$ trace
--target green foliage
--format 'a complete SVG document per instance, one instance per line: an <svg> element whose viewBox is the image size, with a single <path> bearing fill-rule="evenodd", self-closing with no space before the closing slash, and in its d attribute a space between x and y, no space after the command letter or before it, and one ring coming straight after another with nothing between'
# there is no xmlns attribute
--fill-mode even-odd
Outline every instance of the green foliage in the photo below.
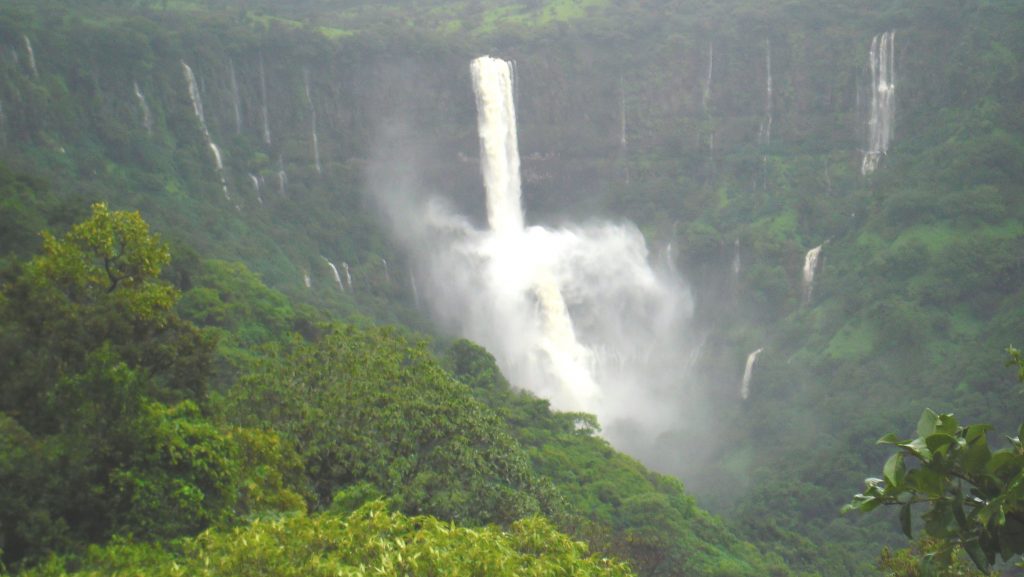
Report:
<svg viewBox="0 0 1024 577"><path fill-rule="evenodd" d="M51 431L61 414L63 397L53 395L53 387L63 379L86 369L90 354L104 347L133 369L140 369L159 389L152 387L146 392L168 400L202 397L212 344L208 338L172 313L177 291L158 277L161 268L170 258L166 247L151 235L138 213L110 212L105 205L96 204L90 218L74 227L62 240L44 232L43 253L26 264L13 282L4 285L0 302L0 322L4 328L0 345L4 374L0 379L0 409L17 414L20 421L34 431Z"/></svg>
<svg viewBox="0 0 1024 577"><path fill-rule="evenodd" d="M312 339L318 332L305 318L357 315L424 328L425 321L411 313L408 268L394 252L359 194L382 118L409 118L412 133L430 139L425 183L478 207L479 174L450 158L475 147L464 63L484 50L516 56L522 74L517 97L524 153L554 158L524 161L530 217L553 221L582 212L630 217L655 238L673 236L696 301L696 327L709 332L707 355L697 368L717 382L734 383L743 350L726 350L762 338L774 353L759 363L757 401L742 404L718 387L712 411L730 429L683 435L689 446L729 448L724 458L687 465L688 474L710 478L702 496L737 514L735 526L802 569L836 576L863 573L833 553L840 545L864 558L888 537L880 522L832 518L845 490L874 460L869 441L929 404L949 403L964 420L988 419L1001 431L1017 424L1012 388L993 353L1024 327L1020 246L1022 161L1020 4L1008 2L697 2L447 1L370 3L352 0L164 0L9 0L1 7L0 152L9 165L42 178L0 176L0 247L21 256L37 247L37 229L63 230L96 199L140 210L164 237L192 247L203 257L245 261L256 277L231 264L196 265L194 293L175 275L183 318L212 327L219 340L217 371L210 374L211 335L169 316L163 329L121 313L130 304L123 294L63 310L16 291L24 266L8 268L0 346L0 404L34 448L58 451L38 436L58 430L69 407L87 397L85 371L112 387L97 399L132 398L136 391L169 406L228 387L268 343L295 329ZM543 401L506 402L467 380L478 397L509 422L534 467L552 471L568 500L609 526L629 499L650 493L638 466L586 436L597 427L583 416L552 416ZM898 134L878 173L861 178L854 87L862 83L870 37L897 28ZM224 153L232 201L225 200L184 90L179 60L187 60L200 78L210 131ZM754 144L761 113L765 40L773 48L775 129L770 145ZM313 70L312 92L320 123L324 175L312 170L301 69ZM811 304L798 299L802 252L830 237ZM260 133L256 54L265 58L273 143L265 146ZM40 514L20 521L41 549L66 534ZM339 293L318 254L352 265L357 291ZM318 311L297 321L255 278ZM228 64L237 72L244 122L235 132ZM701 85L711 43L715 57L711 103L701 107ZM136 81L147 96L155 124L148 135L132 88ZM21 35L35 43L40 75L29 73ZM730 277L731 244L741 238L741 274ZM286 197L274 192L278 163L289 172ZM263 205L249 188L249 172L264 178ZM629 146L619 148L619 104L623 104ZM721 488L748 480L756 491L728 493ZM701 570L734 573L736 565L723 561ZM51 407L44 398L59 382L61 394ZM391 282L378 264L382 255L392 264ZM26 472L49 461L24 458ZM321 503L332 493L332 481L317 492Z"/></svg>
<svg viewBox="0 0 1024 577"><path fill-rule="evenodd" d="M894 552L887 547L883 550L877 566L886 577L921 577L928 575L935 577L982 577L987 574L981 572L967 559L960 547L956 547L950 557L950 565L940 567L922 560L929 559L940 552L946 545L940 540L924 538L915 541L912 547L898 550Z"/></svg>
<svg viewBox="0 0 1024 577"><path fill-rule="evenodd" d="M138 213L114 212L97 203L90 218L75 226L62 240L45 234L43 253L25 264L0 293L0 347L5 365L0 384L0 542L5 561L23 563L55 550L68 551L117 533L143 539L174 537L233 520L237 514L302 508L302 500L293 489L301 465L273 433L235 429L227 431L206 419L201 411L213 343L200 331L172 313L177 291L157 277L169 258L166 247L151 235Z"/></svg>
<svg viewBox="0 0 1024 577"><path fill-rule="evenodd" d="M442 369L422 344L409 342L392 329L339 326L310 344L297 339L281 348L269 350L253 372L242 377L230 392L231 416L245 426L268 427L281 432L299 450L321 503L325 504L341 487L366 481L391 497L403 510L472 522L507 523L538 512L557 513L559 499L532 471L523 452L505 430L503 423Z"/></svg>
<svg viewBox="0 0 1024 577"><path fill-rule="evenodd" d="M451 345L444 358L458 380L470 385L473 395L496 410L511 427L513 434L526 450L535 470L552 480L569 505L568 514L554 518L565 531L587 540L595 550L604 551L629 561L640 575L717 575L751 576L769 573L783 575L789 571L778 559L766 560L755 550L735 537L721 522L699 509L677 480L651 472L635 460L615 451L607 442L596 435L600 428L592 415L552 412L547 402L525 392L513 391L487 350L462 339Z"/></svg>
<svg viewBox="0 0 1024 577"><path fill-rule="evenodd" d="M916 439L901 440L891 433L880 439L879 443L897 446L900 450L888 459L883 469L883 479L867 479L867 489L855 497L845 510L871 511L881 505L898 505L900 509L900 525L909 538L912 534L914 504L927 504L928 509L923 515L925 533L932 538L943 540L943 546L932 554L940 567L951 565L955 547L962 547L980 570L989 572L998 555L1006 562L1024 555L1024 446L1021 441L1024 428L1010 440L1010 447L993 451L989 446L987 436L990 425L961 426L952 414L938 414L926 409L918 422ZM907 467L909 458L921 462L917 468Z"/></svg>
<svg viewBox="0 0 1024 577"><path fill-rule="evenodd" d="M559 533L543 517L518 520L506 532L494 527L470 529L426 516L409 517L387 511L381 502L371 503L343 518L332 515L296 516L260 521L229 531L209 531L182 544L177 554L147 545L117 545L91 549L81 569L68 571L58 560L23 574L27 577L110 574L125 572L145 576L181 576L185 575L297 577L302 576L357 577L375 575L498 577L529 576L627 577L632 574L625 564L589 556L585 545Z"/></svg>

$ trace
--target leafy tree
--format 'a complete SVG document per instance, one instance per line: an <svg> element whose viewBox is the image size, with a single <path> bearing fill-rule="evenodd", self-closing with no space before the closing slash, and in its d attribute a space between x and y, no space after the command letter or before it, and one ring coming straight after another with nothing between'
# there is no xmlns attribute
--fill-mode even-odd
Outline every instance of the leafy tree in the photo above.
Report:
<svg viewBox="0 0 1024 577"><path fill-rule="evenodd" d="M298 449L321 504L326 504L339 489L358 483L368 483L389 496L406 512L424 512L460 521L508 523L539 512L556 513L562 505L553 488L534 474L525 456L498 416L471 397L468 390L442 369L422 343L410 343L393 329L338 326L312 344L297 338L283 348L270 349L253 372L243 376L229 394L230 412L240 425L278 430Z"/></svg>
<svg viewBox="0 0 1024 577"><path fill-rule="evenodd" d="M73 227L62 239L43 232L43 252L23 266L14 281L4 286L0 295L0 324L4 328L0 340L0 410L11 412L31 431L54 431L61 414L61 399L52 388L63 378L85 370L91 352L105 346L132 369L143 371L150 386L146 393L168 400L203 397L213 344L209 337L178 317L173 310L178 291L158 277L161 268L171 258L166 246L148 232L148 227L137 212L110 211L105 204L95 204L91 217Z"/></svg>
<svg viewBox="0 0 1024 577"><path fill-rule="evenodd" d="M886 577L920 577L930 573L936 577L982 577L986 574L981 572L969 561L962 556L962 551L959 547L955 548L951 557L951 564L945 567L933 567L921 560L940 552L945 545L939 540L928 538L921 538L910 547L895 551L891 551L888 547L883 550L878 562L878 567Z"/></svg>
<svg viewBox="0 0 1024 577"><path fill-rule="evenodd" d="M1010 446L993 451L988 442L989 424L961 426L953 414L938 414L926 408L918 423L917 438L902 440L892 433L886 435L877 442L899 448L885 463L882 479L868 478L865 492L856 495L843 511L856 510L868 512L882 505L895 505L900 507L900 523L904 534L912 537L913 505L927 505L927 511L922 515L925 534L941 541L941 546L926 556L939 567L950 567L956 547L962 547L981 571L989 572L998 555L1003 561L1019 560L1024 551L1024 425L1017 431L1017 436L1008 438ZM1011 351L1013 364L1024 370L1019 353ZM916 468L907 468L908 460L920 462Z"/></svg>
<svg viewBox="0 0 1024 577"><path fill-rule="evenodd" d="M0 548L6 561L18 563L105 539L114 533L146 538L169 538L233 520L238 515L269 509L303 509L302 499L294 489L298 459L274 433L222 428L207 420L201 409L213 344L202 332L173 313L177 291L157 277L170 255L137 213L112 211L97 203L90 218L74 226L61 240L44 232L43 253L21 267L13 281L0 288L0 492Z"/></svg>

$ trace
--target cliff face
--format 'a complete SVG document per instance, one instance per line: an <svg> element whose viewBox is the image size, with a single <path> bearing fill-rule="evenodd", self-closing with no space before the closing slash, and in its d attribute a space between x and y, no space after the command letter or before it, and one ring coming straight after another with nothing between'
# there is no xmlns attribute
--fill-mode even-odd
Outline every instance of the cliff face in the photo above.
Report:
<svg viewBox="0 0 1024 577"><path fill-rule="evenodd" d="M565 208L564 196L597 187L612 196L626 187L624 159L637 186L653 177L686 181L686 187L729 183L729 195L748 195L751 182L765 178L759 156L784 159L809 154L831 157L839 174L853 171L866 147L871 93L868 51L875 34L896 29L893 60L897 71L895 154L902 147L940 142L934 121L940 111L971 109L983 101L1009 101L1020 84L1017 45L997 25L1014 10L970 2L960 7L875 6L870 13L847 7L773 5L728 16L687 13L688 6L658 6L663 12L607 8L602 19L490 38L420 38L404 33L393 39L371 31L333 41L314 33L277 26L261 29L254 20L212 19L196 27L175 13L157 12L102 24L70 17L48 21L9 17L0 30L4 52L0 98L4 112L3 135L7 151L20 152L28 144L59 151L80 173L95 169L95 154L129 166L163 163L196 188L212 178L202 172L206 163L180 64L186 61L195 71L212 138L223 149L232 189L250 193L248 173L274 175L283 163L292 183L313 186L301 177L313 167L312 116L315 110L320 154L335 167L372 158L383 126L401 121L452 174L463 173L456 165L477 154L467 60L484 51L517 60L517 92L522 144L532 194L544 199L537 216ZM146 133L136 83L154 118L154 134ZM33 42L37 73L29 69L25 38ZM822 174L793 183L802 190L817 186ZM193 144L190 162L169 150ZM309 76L310 99L304 93L304 77Z"/></svg>
<svg viewBox="0 0 1024 577"><path fill-rule="evenodd" d="M733 2L631 2L599 7L574 20L531 27L522 24L471 35L373 27L331 39L316 29L244 9L184 14L170 10L54 9L46 15L16 3L0 13L0 158L51 180L66 204L47 215L56 224L98 199L140 209L158 230L206 255L244 259L271 283L314 305L415 324L412 268L378 222L375 175L392 175L416 188L449 197L477 220L484 214L469 60L486 52L514 61L527 219L533 223L596 215L635 220L656 252L673 243L677 263L695 293L697 325L708 335L700 368L719 420L736 423L713 442L662 465L729 503L757 477L771 498L796 492L812 496L786 513L785 527L828 527L826 540L874 539L853 521L831 521L839 504L876 460L869 441L919 414L921 398L959 404L967 415L981 416L1012 385L995 371L1000 350L1019 328L1020 183L1024 181L1024 34L1021 2ZM895 112L892 138L874 173L862 175L871 125L873 40L890 30ZM222 154L227 196L189 94L182 61L193 69L210 137ZM811 298L801 281L805 253L826 242ZM747 404L737 398L745 357L762 347ZM350 265L355 291L339 291L326 261ZM765 517L756 497L736 506L745 522ZM829 460L832 449L849 455L827 475L810 464ZM24 252L36 241L26 236L5 249ZM683 424L669 443L696 433ZM815 416L779 420L777 412Z"/></svg>

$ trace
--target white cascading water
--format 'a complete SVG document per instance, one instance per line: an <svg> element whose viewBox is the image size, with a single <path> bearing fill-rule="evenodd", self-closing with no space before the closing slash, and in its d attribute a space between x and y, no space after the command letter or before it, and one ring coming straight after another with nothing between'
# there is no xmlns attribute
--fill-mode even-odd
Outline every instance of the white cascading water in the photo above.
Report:
<svg viewBox="0 0 1024 577"><path fill-rule="evenodd" d="M288 184L287 174L282 167L277 173L278 191L281 196L286 196L287 190L287 182Z"/></svg>
<svg viewBox="0 0 1024 577"><path fill-rule="evenodd" d="M624 78L620 76L620 144L623 154L625 154L628 142L627 137L625 90Z"/></svg>
<svg viewBox="0 0 1024 577"><path fill-rule="evenodd" d="M232 101L236 127L236 134L242 134L243 122L241 108L241 101L236 72L233 60L229 59L229 65L230 81Z"/></svg>
<svg viewBox="0 0 1024 577"><path fill-rule="evenodd" d="M773 85L771 59L771 46L770 39L766 39L765 44L765 67L766 73L765 98L763 106L763 118L760 126L758 142L765 147L770 146L773 117Z"/></svg>
<svg viewBox="0 0 1024 577"><path fill-rule="evenodd" d="M318 174L322 173L317 128L317 123L316 110L311 96L310 81L310 74L308 69L303 69L305 96L310 110L311 118L311 134L315 164L315 168Z"/></svg>
<svg viewBox="0 0 1024 577"><path fill-rule="evenodd" d="M732 270L734 279L738 279L739 275L741 271L741 251L740 253L741 245L740 240L736 239L734 243L734 252L732 264Z"/></svg>
<svg viewBox="0 0 1024 577"><path fill-rule="evenodd" d="M147 133L148 134L152 134L152 120L151 113L144 95L141 90L137 82L133 82L133 86L135 95L139 103L143 118L143 125Z"/></svg>
<svg viewBox="0 0 1024 577"><path fill-rule="evenodd" d="M278 191L281 196L286 196L288 180L286 171L285 171L283 163L283 158L279 156L278 163L277 182L278 180Z"/></svg>
<svg viewBox="0 0 1024 577"><path fill-rule="evenodd" d="M39 76L34 53L33 47L29 38L27 35L23 35L23 38L26 49L28 60L29 67L33 77L37 78Z"/></svg>
<svg viewBox="0 0 1024 577"><path fill-rule="evenodd" d="M261 181L255 174L249 173L248 175L252 184L253 189L257 197L258 203L262 206L264 203L261 192Z"/></svg>
<svg viewBox="0 0 1024 577"><path fill-rule="evenodd" d="M312 287L312 281L310 275L308 271L303 271L303 276L304 286L308 289Z"/></svg>
<svg viewBox="0 0 1024 577"><path fill-rule="evenodd" d="M337 268L330 260L323 256L321 257L328 265L332 272L335 281L340 291L344 292L345 290L341 277Z"/></svg>
<svg viewBox="0 0 1024 577"><path fill-rule="evenodd" d="M740 395L743 400L748 399L750 391L750 383L754 366L758 358L763 351L763 348L759 348L748 355L746 362L744 373L742 378Z"/></svg>
<svg viewBox="0 0 1024 577"><path fill-rule="evenodd" d="M351 292L353 289L352 278L349 266L346 262L342 262L342 269L344 272L347 289Z"/></svg>
<svg viewBox="0 0 1024 577"><path fill-rule="evenodd" d="M391 283L391 280L388 263L386 259L382 258L381 260L383 267L385 278L386 283L389 284Z"/></svg>
<svg viewBox="0 0 1024 577"><path fill-rule="evenodd" d="M625 87L624 78L620 76L619 90L620 94L620 153L623 166L624 174L623 173L625 183L628 187L631 181L631 176L629 164L627 129L626 108Z"/></svg>
<svg viewBox="0 0 1024 577"><path fill-rule="evenodd" d="M809 302L811 298L814 284L815 276L818 266L821 251L823 244L811 249L806 253L802 277L802 285L804 302Z"/></svg>
<svg viewBox="0 0 1024 577"><path fill-rule="evenodd" d="M708 41L708 63L706 76L703 87L702 102L702 106L705 113L708 113L711 97L711 93L713 69L713 45L712 41Z"/></svg>
<svg viewBox="0 0 1024 577"><path fill-rule="evenodd" d="M679 394L689 350L682 326L693 310L688 291L670 270L654 270L648 262L648 252L642 235L632 224L599 223L587 226L568 226L556 229L525 225L522 207L513 78L510 63L488 56L472 61L471 72L476 99L481 166L486 193L488 227L482 231L435 201L416 211L425 228L410 231L407 201L390 206L398 234L402 234L429 283L423 293L433 312L454 329L489 348L512 381L548 399L557 409L597 413L610 437L642 433L648 441L679 419L678 409L665 399ZM416 281L412 279L413 297L418 300Z"/></svg>
<svg viewBox="0 0 1024 577"><path fill-rule="evenodd" d="M271 145L271 134L269 122L269 114L267 100L266 75L262 53L259 58L259 66L261 97L261 112L263 128L263 137L265 144Z"/></svg>
<svg viewBox="0 0 1024 577"><path fill-rule="evenodd" d="M872 41L869 56L869 66L871 77L871 98L868 123L868 142L863 157L861 171L863 176L875 171L881 159L888 151L893 134L895 111L895 69L894 30L874 36Z"/></svg>
<svg viewBox="0 0 1024 577"><path fill-rule="evenodd" d="M200 92L193 72L190 66L182 60L181 62L188 87L189 94L193 107L194 112L199 122L200 128L206 142L214 157L215 164L222 187L223 193L227 200L232 200L228 189L221 152L219 148L213 141L206 122Z"/></svg>

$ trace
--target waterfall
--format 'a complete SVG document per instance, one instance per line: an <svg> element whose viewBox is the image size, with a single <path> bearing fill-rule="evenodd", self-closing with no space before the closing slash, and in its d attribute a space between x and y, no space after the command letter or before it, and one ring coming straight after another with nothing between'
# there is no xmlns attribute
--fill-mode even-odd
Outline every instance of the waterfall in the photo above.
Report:
<svg viewBox="0 0 1024 577"><path fill-rule="evenodd" d="M187 83L190 99L195 114L200 123L200 127L205 137L208 134L208 130L206 125L202 102L198 87L191 67L182 60L183 69Z"/></svg>
<svg viewBox="0 0 1024 577"><path fill-rule="evenodd" d="M391 284L391 279L389 271L389 267L386 259L382 258L381 260L383 267L385 278L386 283Z"/></svg>
<svg viewBox="0 0 1024 577"><path fill-rule="evenodd" d="M303 278L304 286L308 289L312 287L312 283L311 278L309 272L304 270L303 273Z"/></svg>
<svg viewBox="0 0 1024 577"><path fill-rule="evenodd" d="M815 276L819 261L822 245L811 249L806 253L802 279L804 302L809 302L812 294Z"/></svg>
<svg viewBox="0 0 1024 577"><path fill-rule="evenodd" d="M772 124L773 120L773 86L771 60L771 46L770 39L765 39L765 67L766 73L765 98L763 106L763 117L760 128L758 141L762 146L766 147L770 145Z"/></svg>
<svg viewBox="0 0 1024 577"><path fill-rule="evenodd" d="M619 93L620 91L620 149L621 159L623 164L625 185L629 185L631 179L629 163L626 116L625 88L624 79L620 74Z"/></svg>
<svg viewBox="0 0 1024 577"><path fill-rule="evenodd" d="M738 278L741 271L741 256L740 252L741 244L739 239L736 239L734 243L734 253L732 263L732 270L734 278Z"/></svg>
<svg viewBox="0 0 1024 577"><path fill-rule="evenodd" d="M236 126L236 134L242 134L243 122L241 110L241 101L237 79L235 67L232 59L229 59L230 81L232 97L232 102Z"/></svg>
<svg viewBox="0 0 1024 577"><path fill-rule="evenodd" d="M278 160L279 169L277 173L278 187L278 191L281 196L286 196L288 179L284 168L282 156L281 158L280 155Z"/></svg>
<svg viewBox="0 0 1024 577"><path fill-rule="evenodd" d="M133 82L134 93L139 102L143 117L143 125L148 134L152 134L152 120L151 113L146 101L145 97L140 88L137 82Z"/></svg>
<svg viewBox="0 0 1024 577"><path fill-rule="evenodd" d="M310 74L308 69L303 69L305 93L306 98L311 114L311 129L315 166L316 170L318 174L322 173L318 140L316 111L311 97L310 82Z"/></svg>
<svg viewBox="0 0 1024 577"><path fill-rule="evenodd" d="M219 147L214 143L206 123L200 92L193 72L190 66L183 60L181 62L188 87L189 95L193 106L194 112L199 122L200 128L206 142L214 157L215 164L222 187L223 193L227 200L232 200L228 188L221 153Z"/></svg>
<svg viewBox="0 0 1024 577"><path fill-rule="evenodd" d="M485 56L476 59L470 64L477 107L481 165L487 198L488 222L497 242L502 243L509 252L497 258L520 259L524 255L514 254L524 232L524 221L521 204L520 160L518 150L516 115L514 105L511 65L503 60ZM530 291L537 300L540 315L541 333L538 346L547 366L562 387L560 403L592 408L601 395L591 370L593 359L591 353L578 342L569 312L554 273L549 267L537 266L534 271ZM505 264L514 266L520 263L510 262Z"/></svg>
<svg viewBox="0 0 1024 577"><path fill-rule="evenodd" d="M759 348L748 355L746 362L744 373L742 378L740 395L743 400L748 399L750 390L750 384L753 368L759 356L763 352L763 348Z"/></svg>
<svg viewBox="0 0 1024 577"><path fill-rule="evenodd" d="M353 291L352 277L351 277L349 265L345 262L342 263L342 268L344 272L346 284L349 291Z"/></svg>
<svg viewBox="0 0 1024 577"><path fill-rule="evenodd" d="M344 292L345 290L341 277L337 268L332 262L325 257L321 255L321 258L326 261L332 272L334 279L338 286L340 291Z"/></svg>
<svg viewBox="0 0 1024 577"><path fill-rule="evenodd" d="M30 40L27 35L23 35L24 42L26 49L28 60L29 67L33 77L37 78L39 76L34 53L32 45Z"/></svg>
<svg viewBox="0 0 1024 577"><path fill-rule="evenodd" d="M609 440L651 447L658 435L676 426L692 404L684 397L695 341L685 328L692 314L692 299L676 272L662 265L663 254L651 255L640 230L632 224L592 221L584 225L568 224L555 228L528 224L521 200L520 162L514 97L516 89L511 63L487 56L473 60L470 69L477 111L480 169L486 195L486 224L477 226L443 202L401 187L397 173L385 162L369 179L417 270L409 280L412 297L448 331L480 343L493 353L509 380L548 400L557 410L596 413Z"/></svg>
<svg viewBox="0 0 1024 577"><path fill-rule="evenodd" d="M263 136L265 144L271 145L271 135L269 123L269 117L267 99L266 77L263 57L261 53L259 60L259 66L261 97L261 109L263 129Z"/></svg>
<svg viewBox="0 0 1024 577"><path fill-rule="evenodd" d="M624 154L627 146L626 115L625 90L623 77L620 76L620 132L620 146Z"/></svg>
<svg viewBox="0 0 1024 577"><path fill-rule="evenodd" d="M868 125L868 141L863 157L861 171L862 175L870 174L876 170L880 160L887 152L892 139L895 111L895 99L894 30L874 36L869 53L869 66L871 78L871 98Z"/></svg>
<svg viewBox="0 0 1024 577"><path fill-rule="evenodd" d="M252 184L253 189L257 197L258 203L262 206L264 203L261 192L261 181L255 174L249 173L248 175Z"/></svg>
<svg viewBox="0 0 1024 577"><path fill-rule="evenodd" d="M485 184L488 220L491 229L497 233L516 233L522 230L524 223L520 200L521 188L516 119L510 65L505 61L488 57L482 57L472 61L471 70L478 114L478 129L481 153L481 168Z"/></svg>
<svg viewBox="0 0 1024 577"><path fill-rule="evenodd" d="M708 113L711 96L711 92L713 69L713 42L709 40L708 45L708 61L706 77L703 84L702 105L704 112Z"/></svg>

